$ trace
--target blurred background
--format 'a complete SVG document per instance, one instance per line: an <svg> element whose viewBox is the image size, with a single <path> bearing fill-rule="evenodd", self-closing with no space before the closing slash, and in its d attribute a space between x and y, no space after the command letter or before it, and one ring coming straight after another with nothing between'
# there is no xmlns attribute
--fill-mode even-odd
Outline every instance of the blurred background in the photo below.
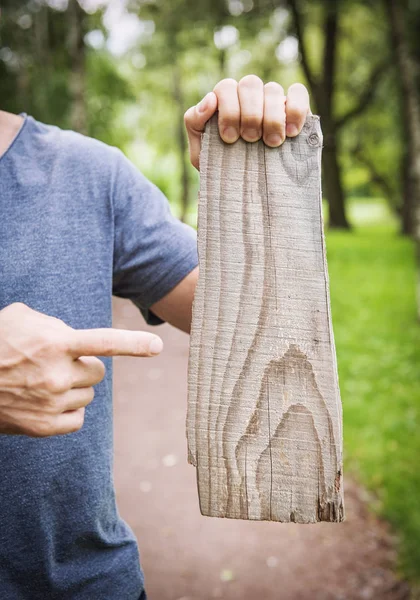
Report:
<svg viewBox="0 0 420 600"><path fill-rule="evenodd" d="M82 132L119 147L167 195L176 214L195 227L198 175L189 163L183 121L184 111L211 90L219 79L256 73L265 81L278 80L285 88L296 80L306 84L310 90L313 112L320 114L324 133L323 184L332 305L344 415L346 469L350 502L348 523L333 530L270 525L222 523L198 516L193 468L186 466L184 433L187 336L162 328L168 353L151 366L116 360L116 480L122 512L139 536L152 592L151 599L262 598L409 598L420 579L420 329L416 299L416 251L420 238L420 0L0 0L0 108L12 112L25 112L42 121ZM115 305L116 324L143 327L131 305L118 301ZM333 555L339 557L335 567L326 567ZM301 564L308 565L309 576L302 574Z"/></svg>

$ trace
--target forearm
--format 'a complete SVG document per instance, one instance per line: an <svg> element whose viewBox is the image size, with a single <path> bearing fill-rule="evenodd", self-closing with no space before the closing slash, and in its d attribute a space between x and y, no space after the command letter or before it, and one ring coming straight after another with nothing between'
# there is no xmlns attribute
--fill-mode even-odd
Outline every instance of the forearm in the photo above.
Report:
<svg viewBox="0 0 420 600"><path fill-rule="evenodd" d="M168 294L164 298L152 305L151 309L157 316L186 333L190 333L192 313L192 305L195 291L198 279L198 267L196 267Z"/></svg>

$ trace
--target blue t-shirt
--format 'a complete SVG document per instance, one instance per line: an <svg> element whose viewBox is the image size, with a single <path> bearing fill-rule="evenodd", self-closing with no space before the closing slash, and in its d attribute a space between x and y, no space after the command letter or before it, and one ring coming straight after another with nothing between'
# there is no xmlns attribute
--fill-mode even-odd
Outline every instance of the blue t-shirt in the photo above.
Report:
<svg viewBox="0 0 420 600"><path fill-rule="evenodd" d="M197 265L195 232L172 216L166 198L118 150L81 135L42 124L27 116L18 135L0 161L0 309L18 300L41 312L61 319L73 328L111 327L111 294L130 299L142 310L149 322L159 321L147 309L162 298ZM0 434L0 599L7 600L139 600L144 588L135 536L117 512L113 485L112 384L111 360L105 358L106 376L96 388L95 398L86 410L84 427L77 433L40 439Z"/></svg>

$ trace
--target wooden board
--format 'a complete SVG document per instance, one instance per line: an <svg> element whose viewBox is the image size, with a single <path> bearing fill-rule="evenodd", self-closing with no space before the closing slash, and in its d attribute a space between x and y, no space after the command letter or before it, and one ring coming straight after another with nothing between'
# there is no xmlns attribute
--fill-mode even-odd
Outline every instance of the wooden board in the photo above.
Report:
<svg viewBox="0 0 420 600"><path fill-rule="evenodd" d="M225 144L219 136L216 116L209 122L204 135L200 163L201 176L198 227L200 274L194 302L190 347L187 428L189 462L196 466L201 512L209 516L305 523L343 520L342 465L342 415L329 301L329 288L322 223L320 174L322 135L318 116L310 116L298 138L288 139L279 149L269 149L263 142L247 143L241 140L232 145Z"/></svg>

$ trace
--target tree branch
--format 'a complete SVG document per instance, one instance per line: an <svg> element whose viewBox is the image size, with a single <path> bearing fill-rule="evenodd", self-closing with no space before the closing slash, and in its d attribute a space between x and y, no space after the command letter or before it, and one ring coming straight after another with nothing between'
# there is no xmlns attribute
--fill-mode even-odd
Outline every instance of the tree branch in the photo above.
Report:
<svg viewBox="0 0 420 600"><path fill-rule="evenodd" d="M315 90L317 86L316 78L309 65L307 50L304 42L303 33L303 17L299 10L297 0L288 0L288 3L292 17L294 29L298 40L300 50L302 67L309 86L311 89L313 95L315 95Z"/></svg>
<svg viewBox="0 0 420 600"><path fill-rule="evenodd" d="M384 175L379 172L374 163L363 151L362 147L358 143L352 150L352 154L359 162L362 165L367 169L370 175L372 183L376 184L382 191L389 202L394 209L396 208L396 193L389 182Z"/></svg>
<svg viewBox="0 0 420 600"><path fill-rule="evenodd" d="M358 103L346 113L336 120L336 125L337 129L342 127L355 117L364 112L364 111L372 101L375 95L378 82L391 64L389 60L386 59L377 65L372 71L371 75L367 78L368 84L364 91L360 96Z"/></svg>

